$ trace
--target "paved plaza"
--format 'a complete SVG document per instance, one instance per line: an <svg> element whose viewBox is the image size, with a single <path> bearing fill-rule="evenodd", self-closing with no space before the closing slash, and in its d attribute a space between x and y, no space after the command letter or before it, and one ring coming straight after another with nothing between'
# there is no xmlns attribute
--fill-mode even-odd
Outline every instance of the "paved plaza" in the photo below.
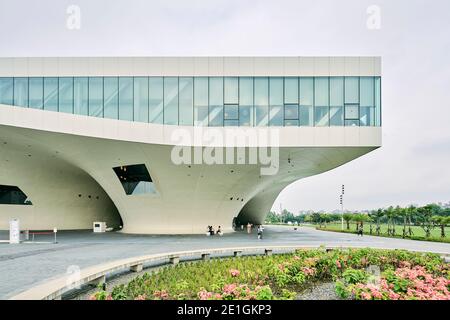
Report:
<svg viewBox="0 0 450 320"><path fill-rule="evenodd" d="M203 235L179 235L167 236L145 235L135 235L116 233L95 234L90 231L68 231L58 232L57 244L50 243L54 237L45 235L37 236L35 240L42 243L29 243L17 245L10 245L6 243L0 243L0 299L6 299L33 286L64 274L72 266L83 268L119 259L143 255L176 251L228 247L280 245L317 246L354 246L382 248L401 248L413 250L446 253L450 254L450 244L367 236L360 237L353 234L319 231L309 227L301 227L296 230L292 227L282 226L266 226L264 233L264 240L258 240L255 232L248 234L244 232L237 232L221 236L207 237ZM0 240L6 240L8 236L8 231L0 231Z"/></svg>

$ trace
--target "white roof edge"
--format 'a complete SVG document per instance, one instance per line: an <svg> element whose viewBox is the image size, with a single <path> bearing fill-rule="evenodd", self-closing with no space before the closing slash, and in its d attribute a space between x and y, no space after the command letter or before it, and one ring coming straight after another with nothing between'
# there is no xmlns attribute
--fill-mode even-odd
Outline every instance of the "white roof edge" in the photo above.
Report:
<svg viewBox="0 0 450 320"><path fill-rule="evenodd" d="M204 56L196 57L192 56L180 57L173 56L159 57L150 57L20 57L0 58L0 77L15 76L140 76L381 76L381 56L275 56L271 57L265 56Z"/></svg>

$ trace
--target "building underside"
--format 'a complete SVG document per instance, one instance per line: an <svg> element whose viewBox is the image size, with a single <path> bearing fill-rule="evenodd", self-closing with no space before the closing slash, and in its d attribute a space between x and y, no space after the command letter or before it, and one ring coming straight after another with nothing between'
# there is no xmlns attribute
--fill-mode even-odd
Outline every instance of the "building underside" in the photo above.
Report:
<svg viewBox="0 0 450 320"><path fill-rule="evenodd" d="M0 126L0 180L2 184L18 186L32 202L30 206L0 205L0 229L7 229L10 218L20 218L21 229L90 229L94 221L106 221L108 226L117 227L123 224L123 232L165 234L203 233L207 225L221 226L225 232L232 230L232 221L236 216L241 223L261 224L279 193L287 186L296 180L327 171L361 156L375 149L380 137L380 128L314 128L307 130L300 128L285 128L279 140L287 142L279 147L279 169L276 175L261 175L261 164L206 164L178 165L171 161L172 145L168 144L166 127L160 126L160 132L152 125L141 126L131 123L121 132L119 121L91 118L53 113L55 127L49 126L52 121L49 112L2 106L0 114L3 120ZM126 194L119 178L112 168L144 164L151 177L156 192L132 195ZM41 113L45 113L47 130L36 129L41 125L31 125ZM85 127L74 135L71 128ZM292 138L294 132L299 139ZM245 154L250 155L248 147ZM146 143L147 137L153 137ZM283 139L283 134L290 137ZM153 143L160 138L160 143Z"/></svg>
<svg viewBox="0 0 450 320"><path fill-rule="evenodd" d="M8 229L10 219L20 219L20 229L45 230L56 228L60 230L91 229L94 222L106 222L107 226L126 233L159 234L201 234L210 225L228 232L233 231L233 222L261 224L281 191L292 182L336 168L381 146L381 59L377 57L114 57L79 58L0 58L0 229ZM211 158L218 160L220 152L234 154L227 161L211 164ZM244 140L230 141L223 139L236 132ZM270 155L265 163L261 157L267 150ZM195 154L204 155L196 162Z"/></svg>

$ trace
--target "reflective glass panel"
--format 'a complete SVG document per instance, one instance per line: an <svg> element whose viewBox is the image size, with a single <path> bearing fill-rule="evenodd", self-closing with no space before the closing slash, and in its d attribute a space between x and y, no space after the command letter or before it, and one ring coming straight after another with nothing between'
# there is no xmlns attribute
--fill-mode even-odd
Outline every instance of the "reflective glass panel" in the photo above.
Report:
<svg viewBox="0 0 450 320"><path fill-rule="evenodd" d="M344 107L342 106L340 107L330 107L330 126L343 126L344 124L344 111L343 113Z"/></svg>
<svg viewBox="0 0 450 320"><path fill-rule="evenodd" d="M209 94L208 83L208 77L195 77L194 80L194 125L199 126L208 126L208 103L209 97L208 99Z"/></svg>
<svg viewBox="0 0 450 320"><path fill-rule="evenodd" d="M13 105L13 78L0 78L0 104L11 105Z"/></svg>
<svg viewBox="0 0 450 320"><path fill-rule="evenodd" d="M359 78L357 77L345 77L344 84L345 82L345 103L359 103Z"/></svg>
<svg viewBox="0 0 450 320"><path fill-rule="evenodd" d="M59 78L59 110L60 112L69 113L73 114L73 78L71 77L61 77L63 78Z"/></svg>
<svg viewBox="0 0 450 320"><path fill-rule="evenodd" d="M285 114L284 117L287 120L298 120L299 116L299 109L298 105L294 104L286 104L284 107Z"/></svg>
<svg viewBox="0 0 450 320"><path fill-rule="evenodd" d="M44 78L44 109L47 110L54 111L58 111L58 78L50 77L52 78L46 77L48 78Z"/></svg>
<svg viewBox="0 0 450 320"><path fill-rule="evenodd" d="M298 103L299 95L299 87L298 78L285 77L284 82L284 103L289 104L296 104Z"/></svg>
<svg viewBox="0 0 450 320"><path fill-rule="evenodd" d="M268 126L268 112L269 92L269 88L268 84L269 84L268 78L260 78L256 77L254 80L254 92L255 110L255 114L256 126Z"/></svg>
<svg viewBox="0 0 450 320"><path fill-rule="evenodd" d="M30 78L29 81L29 106L30 108L43 109L43 80L42 76L37 78Z"/></svg>
<svg viewBox="0 0 450 320"><path fill-rule="evenodd" d="M119 119L124 120L133 121L133 114L134 116L133 107L133 77L119 77Z"/></svg>
<svg viewBox="0 0 450 320"><path fill-rule="evenodd" d="M76 77L78 78L74 78L74 113L80 115L88 115L88 78L84 77Z"/></svg>
<svg viewBox="0 0 450 320"><path fill-rule="evenodd" d="M210 77L209 80L209 126L223 126L223 77Z"/></svg>
<svg viewBox="0 0 450 320"><path fill-rule="evenodd" d="M224 110L224 119L227 120L239 120L238 105L225 105Z"/></svg>
<svg viewBox="0 0 450 320"><path fill-rule="evenodd" d="M103 77L90 77L89 80L89 115L97 117L103 117Z"/></svg>
<svg viewBox="0 0 450 320"><path fill-rule="evenodd" d="M381 126L381 79L380 77L376 77L375 80L375 125L377 126Z"/></svg>
<svg viewBox="0 0 450 320"><path fill-rule="evenodd" d="M14 104L15 106L28 107L28 78L14 78Z"/></svg>
<svg viewBox="0 0 450 320"><path fill-rule="evenodd" d="M173 125L178 125L178 77L165 77L164 80L164 124Z"/></svg>
<svg viewBox="0 0 450 320"><path fill-rule="evenodd" d="M144 122L148 123L149 109L149 90L148 92L149 85L147 77L135 77L134 80L134 89L133 87L134 93L134 121Z"/></svg>
<svg viewBox="0 0 450 320"><path fill-rule="evenodd" d="M300 78L300 105L299 109L300 117L300 126L312 126L314 122L313 113L314 93L313 88L314 90L314 85L313 78L309 77Z"/></svg>
<svg viewBox="0 0 450 320"><path fill-rule="evenodd" d="M375 89L374 84L374 78L372 77L361 77L360 80L360 105L363 106L375 106L374 93Z"/></svg>
<svg viewBox="0 0 450 320"><path fill-rule="evenodd" d="M345 118L346 120L350 120L359 119L359 105L354 105L345 105Z"/></svg>
<svg viewBox="0 0 450 320"><path fill-rule="evenodd" d="M104 117L112 119L118 119L119 112L118 83L118 77L105 77L104 80Z"/></svg>
<svg viewBox="0 0 450 320"><path fill-rule="evenodd" d="M344 78L342 77L330 77L330 106L343 106L344 104Z"/></svg>
<svg viewBox="0 0 450 320"><path fill-rule="evenodd" d="M193 78L187 77L179 77L179 110L180 118L179 125L192 126L193 124Z"/></svg>
<svg viewBox="0 0 450 320"><path fill-rule="evenodd" d="M253 97L254 99L253 86L253 78L247 77L241 77L239 80L239 126L253 126L254 124Z"/></svg>
<svg viewBox="0 0 450 320"><path fill-rule="evenodd" d="M149 80L149 122L152 123L162 124L163 122L163 77L150 77Z"/></svg>
<svg viewBox="0 0 450 320"><path fill-rule="evenodd" d="M238 104L239 102L238 96L239 94L239 89L238 78L236 77L225 77L224 80L224 103L227 104Z"/></svg>

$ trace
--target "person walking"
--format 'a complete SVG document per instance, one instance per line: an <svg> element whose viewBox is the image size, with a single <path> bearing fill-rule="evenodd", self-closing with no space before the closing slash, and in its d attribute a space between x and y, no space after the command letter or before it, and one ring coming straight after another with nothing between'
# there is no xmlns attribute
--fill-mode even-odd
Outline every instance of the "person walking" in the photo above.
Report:
<svg viewBox="0 0 450 320"><path fill-rule="evenodd" d="M259 225L257 229L258 239L261 240L262 240L263 229L262 225Z"/></svg>
<svg viewBox="0 0 450 320"><path fill-rule="evenodd" d="M252 225L253 224L248 223L247 226L247 233L250 234L251 233Z"/></svg>

